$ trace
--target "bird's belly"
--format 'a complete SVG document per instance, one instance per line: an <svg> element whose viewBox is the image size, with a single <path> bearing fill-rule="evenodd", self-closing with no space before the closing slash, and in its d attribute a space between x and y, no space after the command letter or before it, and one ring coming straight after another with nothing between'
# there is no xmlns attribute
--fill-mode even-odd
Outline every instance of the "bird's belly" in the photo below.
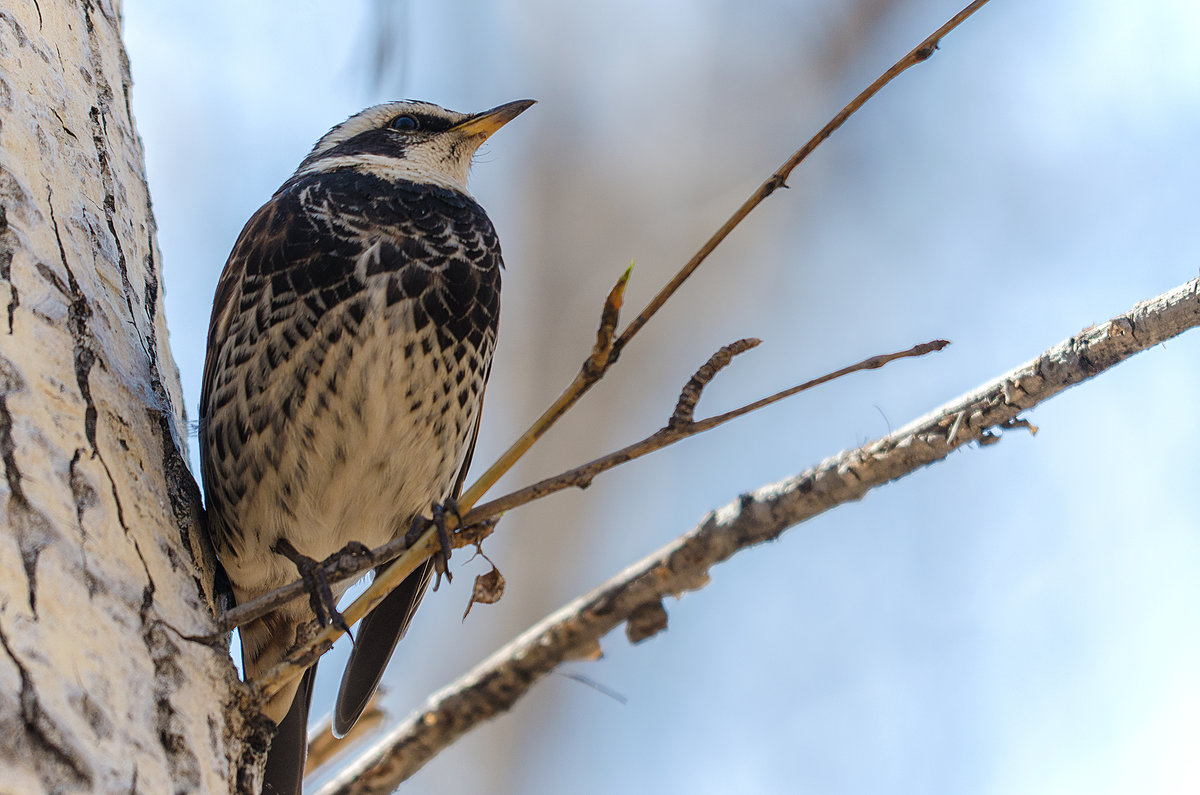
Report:
<svg viewBox="0 0 1200 795"><path fill-rule="evenodd" d="M247 544L267 549L280 537L286 537L300 553L319 560L355 541L373 548L406 532L415 516L428 513L433 503L445 500L462 465L481 401L489 347L484 351L442 350L431 327L413 333L403 323L379 321L374 329L365 324L350 344L332 352L311 372L301 400L292 399L289 416L273 416L266 430L244 448L241 455L269 462L246 490L234 513ZM296 578L295 565L280 556L234 556L229 573L240 598L269 591ZM301 357L293 357L273 374L257 410L281 414L289 393L295 395Z"/></svg>

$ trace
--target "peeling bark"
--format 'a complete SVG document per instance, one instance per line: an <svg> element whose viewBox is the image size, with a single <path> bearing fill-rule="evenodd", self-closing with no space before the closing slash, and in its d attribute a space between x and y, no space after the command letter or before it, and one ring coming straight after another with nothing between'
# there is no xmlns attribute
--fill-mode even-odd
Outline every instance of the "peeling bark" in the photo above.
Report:
<svg viewBox="0 0 1200 795"><path fill-rule="evenodd" d="M0 300L0 457L5 475L0 483L0 764L5 792L224 792L252 788L270 727L254 716L226 652L180 638L212 631L214 558L202 532L199 493L186 463L186 425L178 376L167 343L155 227L145 181L142 148L131 119L129 66L120 40L119 5L109 0L42 0L0 6Z"/></svg>

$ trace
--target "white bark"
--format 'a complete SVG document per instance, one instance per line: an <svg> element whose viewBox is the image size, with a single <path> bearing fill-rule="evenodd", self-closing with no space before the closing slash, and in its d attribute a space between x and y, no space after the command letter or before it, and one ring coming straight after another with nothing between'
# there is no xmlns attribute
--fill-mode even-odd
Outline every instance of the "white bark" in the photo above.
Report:
<svg viewBox="0 0 1200 795"><path fill-rule="evenodd" d="M210 630L212 566L199 526L199 496L186 464L186 431L177 372L168 348L157 249L140 143L130 114L128 65L120 38L119 7L109 0L33 0L0 5L0 455L4 472L0 487L0 786L3 792L231 792L255 755L243 746L246 730L235 673L226 653L180 638Z"/></svg>

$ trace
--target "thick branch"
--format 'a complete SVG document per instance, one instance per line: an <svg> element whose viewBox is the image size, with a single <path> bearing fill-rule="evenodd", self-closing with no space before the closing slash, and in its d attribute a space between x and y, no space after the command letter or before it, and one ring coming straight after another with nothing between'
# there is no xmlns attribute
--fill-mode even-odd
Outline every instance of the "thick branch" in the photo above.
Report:
<svg viewBox="0 0 1200 795"><path fill-rule="evenodd" d="M536 682L567 660L590 657L603 636L625 621L636 640L662 628L662 599L704 586L709 568L743 549L776 538L783 530L843 503L860 499L871 489L904 476L973 441L995 440L999 429L1021 425L1018 414L1140 352L1200 324L1200 279L1191 281L1108 322L1085 330L1029 362L954 400L885 437L833 457L795 477L763 487L714 512L689 533L543 620L454 684L433 696L424 708L376 742L367 755L348 764L319 795L389 792L444 748L479 723L506 711ZM647 631L642 620L650 615L659 617Z"/></svg>

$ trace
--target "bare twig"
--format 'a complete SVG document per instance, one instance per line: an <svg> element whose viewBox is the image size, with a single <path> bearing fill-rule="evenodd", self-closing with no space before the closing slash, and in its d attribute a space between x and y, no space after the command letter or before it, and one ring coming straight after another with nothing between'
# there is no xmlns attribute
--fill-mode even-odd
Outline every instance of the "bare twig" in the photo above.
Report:
<svg viewBox="0 0 1200 795"><path fill-rule="evenodd" d="M720 349L692 377L683 389L673 414L665 427L637 442L597 459L508 494L472 509L463 516L464 525L451 535L451 543L454 549L480 542L490 535L500 515L507 511L569 487L586 487L600 473L708 430L803 391L855 372L877 368L897 359L919 356L942 349L947 343L941 340L921 344L897 353L877 355L716 416L695 422L692 415L704 387L736 355L758 345L759 340L743 339ZM211 635L192 640L212 640L268 613L283 604L307 594L305 580L300 580L227 611L221 618L218 630ZM407 551L405 540L399 537L365 554L345 551L328 562L323 572L331 583L358 576L369 569L393 560Z"/></svg>
<svg viewBox="0 0 1200 795"><path fill-rule="evenodd" d="M761 340L756 338L746 338L723 347L716 353L697 371L683 388L667 427L672 428L689 425L694 421L694 411L703 390L714 377L731 362L734 357L761 344Z"/></svg>
<svg viewBox="0 0 1200 795"><path fill-rule="evenodd" d="M231 608L218 617L216 630L210 635L188 638L192 640L212 640L221 637L235 629L248 623L295 599L307 595L307 585L302 578L283 587ZM354 552L344 551L326 564L322 569L329 583L334 583L360 576L378 564L389 559L403 549L402 538L398 549L391 556L383 557L380 549L374 549L368 557Z"/></svg>
<svg viewBox="0 0 1200 795"><path fill-rule="evenodd" d="M877 355L716 416L697 421L691 415L705 385L737 355L759 344L756 339L743 339L720 349L692 377L683 389L674 412L666 426L641 440L602 457L515 491L470 510L463 517L464 526L451 534L451 546L456 549L481 542L490 535L500 515L507 511L569 487L586 487L600 473L708 430L803 391L855 372L877 368L897 359L919 356L942 349L948 342L940 340L921 344L897 353ZM217 632L194 640L214 640L290 601L308 594L305 580L300 580L231 609L222 615ZM332 583L358 576L370 569L393 560L407 551L405 540L399 537L367 553L345 551L327 563L324 570L327 580Z"/></svg>
<svg viewBox="0 0 1200 795"><path fill-rule="evenodd" d="M725 222L655 296L611 344L600 366L590 357L570 384L555 401L507 451L463 495L459 505L474 505L525 452L617 361L624 348L666 302L745 218L779 188L784 187L792 171L879 91L906 70L930 58L942 39L989 1L974 0L888 69L844 107L819 131L781 165ZM622 278L628 280L628 269Z"/></svg>
<svg viewBox="0 0 1200 795"><path fill-rule="evenodd" d="M1065 341L1018 368L954 400L885 437L837 455L792 478L763 487L709 514L696 528L613 579L547 617L455 683L431 697L424 708L377 740L366 755L349 763L318 795L345 795L391 791L444 748L478 724L508 710L531 686L565 660L591 656L601 638L620 624L652 614L663 616L662 599L704 586L709 568L743 549L775 538L785 529L836 506L860 499L871 489L911 473L1005 427L1023 427L1019 414L1137 354L1200 324L1200 279L1196 279ZM645 636L647 630L639 624L638 636Z"/></svg>
<svg viewBox="0 0 1200 795"><path fill-rule="evenodd" d="M332 717L320 729L310 732L305 768L305 776L310 775L318 768L332 761L359 741L372 735L386 720L387 716L385 712L378 704L378 690L349 733L340 738L335 738L332 732Z"/></svg>
<svg viewBox="0 0 1200 795"><path fill-rule="evenodd" d="M618 359L625 346L717 247L754 209L779 188L787 187L786 182L792 171L879 91L906 70L929 59L937 49L942 39L983 6L989 0L974 0L883 73L844 107L817 133L775 171L710 238L672 279L629 324L614 343L610 358L610 364Z"/></svg>
<svg viewBox="0 0 1200 795"><path fill-rule="evenodd" d="M624 348L649 320L746 216L780 187L785 187L787 178L796 167L865 103L901 73L931 57L944 37L989 1L974 0L892 66L834 116L824 127L786 161L713 235L609 346L601 344L608 317L614 318L607 334L613 333L629 270L624 273L605 305L596 349L607 348L601 356L594 350L572 382L521 437L458 498L458 505L463 511L471 508L559 418L616 362ZM424 533L413 548L382 571L365 591L342 612L346 621L353 624L364 616L413 571L423 558L436 551L436 532L432 528ZM266 674L259 683L265 696L273 694L286 682L299 676L309 664L330 647L341 631L328 625L319 632L306 648L297 651Z"/></svg>
<svg viewBox="0 0 1200 795"><path fill-rule="evenodd" d="M721 414L698 421L690 420L690 413L699 394L700 387L696 387L714 374L710 369L715 361L727 363L730 351L744 345L743 350L753 347L747 339L721 349L701 368L684 389L675 412L666 426L639 441L580 466L530 485L478 506L463 518L468 522L494 515L570 487L586 488L597 475L612 468L718 426L796 394L852 373L877 368L897 359L915 357L942 350L948 343L943 339L921 344L896 353L877 355ZM684 408L685 417L680 415L680 405Z"/></svg>
<svg viewBox="0 0 1200 795"><path fill-rule="evenodd" d="M724 413L696 422L690 417L704 387L736 354L758 345L758 340L744 339L724 347L710 358L692 377L684 388L668 424L644 439L563 473L523 488L471 510L462 519L469 540L452 536L451 543L455 548L480 541L489 534L496 518L505 511L570 487L587 488L596 475L806 390L852 373L881 367L891 361L925 355L942 349L950 343L940 340L920 344L896 353L877 355ZM345 629L328 623L318 634L316 640L290 655L254 683L264 697L270 697L327 651ZM394 570L401 579L440 546L436 537L427 531L412 548L403 548L404 539L397 539L361 557L379 562L396 558L366 591L369 595L381 579ZM350 612L365 602L361 597L343 612L344 621L353 624L359 617ZM377 599L382 599L394 585L386 582L377 590Z"/></svg>
<svg viewBox="0 0 1200 795"><path fill-rule="evenodd" d="M233 630L250 622L293 600L308 595L307 585L302 578L287 585L230 609L218 617L216 630L209 635L199 636L185 636L192 640L208 642L217 640ZM322 571L330 584L358 577L375 567L393 560L408 548L402 536L372 550L366 555L353 551L344 550L326 563ZM490 535L499 517L494 515L485 520L468 522L451 536L452 545L455 549L480 542Z"/></svg>

